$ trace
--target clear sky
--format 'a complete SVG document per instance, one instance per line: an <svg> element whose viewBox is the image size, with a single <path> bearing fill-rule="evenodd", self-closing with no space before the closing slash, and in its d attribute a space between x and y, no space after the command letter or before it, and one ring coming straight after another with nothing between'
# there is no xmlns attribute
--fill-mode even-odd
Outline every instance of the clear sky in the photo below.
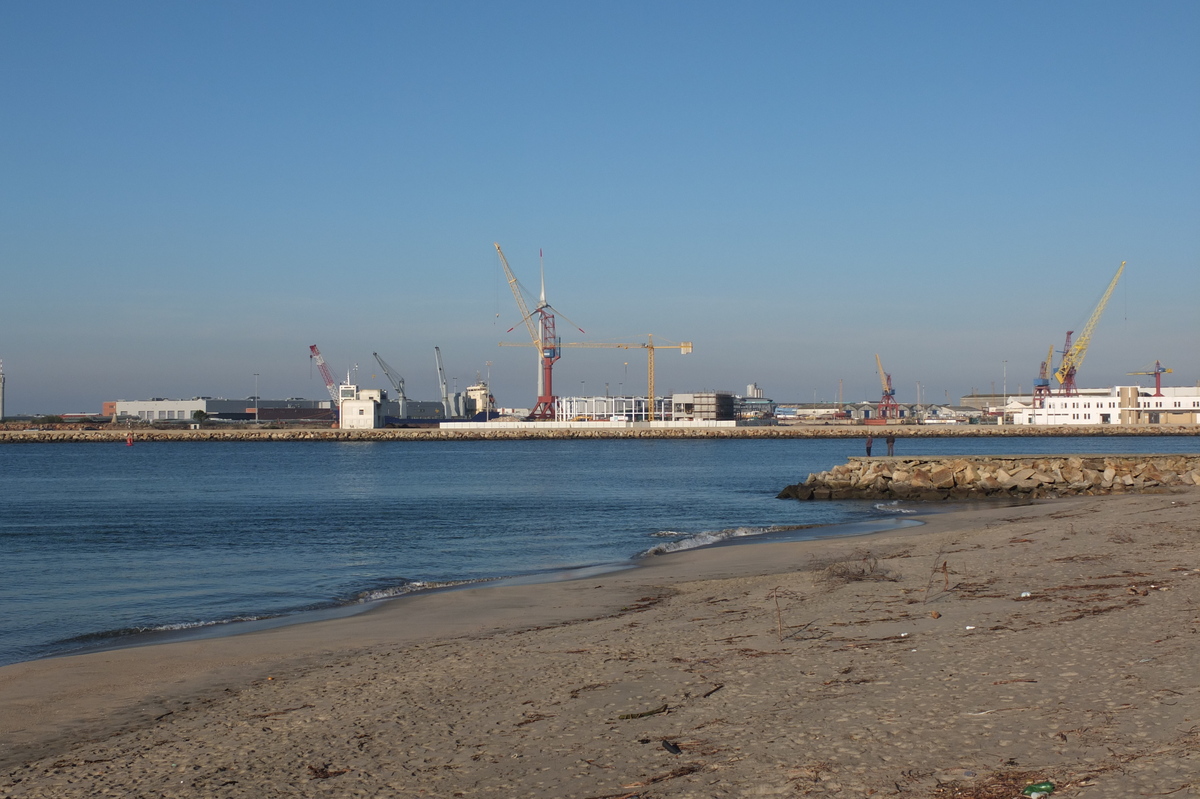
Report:
<svg viewBox="0 0 1200 799"><path fill-rule="evenodd" d="M525 336L493 248L499 241L521 281L536 291L539 248L544 249L548 300L587 332L559 321L564 341L694 341L694 354L658 353L658 392L761 387L776 401L836 400L878 399L875 352L893 377L899 401L954 399L972 389L1028 391L1048 347L1083 326L1122 259L1129 262L1079 373L1080 386L1112 386L1161 359L1174 386L1200 378L1200 10L1196 2L515 2L49 2L0 3L0 339L9 414L98 411L102 400L252 395L257 374L262 397L326 396L307 349L317 343L337 375L357 362L362 385L386 387L371 352L400 368L412 399L436 398L435 344L459 390L489 370L500 405L532 405L536 367L532 350L496 346ZM645 392L644 351L568 350L555 369L558 393Z"/></svg>

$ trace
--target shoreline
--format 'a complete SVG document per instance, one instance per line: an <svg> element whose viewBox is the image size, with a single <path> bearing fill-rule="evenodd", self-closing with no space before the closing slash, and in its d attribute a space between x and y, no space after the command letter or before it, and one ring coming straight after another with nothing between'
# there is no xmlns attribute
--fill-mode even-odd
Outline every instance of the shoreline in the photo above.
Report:
<svg viewBox="0 0 1200 799"><path fill-rule="evenodd" d="M0 665L0 772L17 764L28 750L34 753L60 739L53 724L13 749L7 741L15 729L5 720L20 717L21 693L50 693L52 697L32 703L39 707L64 699L80 710L80 718L71 718L66 726L102 724L99 715L118 721L111 729L147 720L142 702L152 702L151 708L163 709L170 703L182 701L191 689L205 694L231 684L261 679L260 672L303 667L310 657L331 657L335 646L360 646L518 630L523 616L511 616L510 602L522 603L532 615L527 621L537 626L569 625L577 619L543 614L536 599L540 588L551 594L573 583L605 576L591 574L547 580L528 573L402 594L357 606L345 605L239 623L219 631L219 624L192 631L154 631L138 637L142 640ZM745 549L860 541L888 535L916 534L927 525L926 518L1010 507L1012 503L973 503L955 510L934 508L901 517L796 527L796 531L856 527L878 522L908 523L893 530L781 540L741 537L674 551L634 556L605 570L609 573L637 573L670 566L692 555ZM400 615L410 604L431 614L431 619L394 633L381 632L368 618ZM638 591L623 581L605 591L618 591L592 607L575 609L577 614L618 613ZM98 674L111 670L135 674L137 688L109 683L99 686L112 694L97 696L92 682ZM140 687L160 683L188 684L188 690L151 692ZM494 604L487 600L491 591L514 596ZM565 570L589 573L597 564ZM137 653L144 653L154 668L145 668ZM480 620L473 622L456 617L459 611ZM165 679L153 676L162 669ZM46 671L37 666L51 664Z"/></svg>
<svg viewBox="0 0 1200 799"><path fill-rule="evenodd" d="M400 428L353 430L308 427L296 428L245 427L231 428L171 429L137 428L132 430L136 442L176 441L197 442L253 441L258 442L300 441L305 442L426 441L596 440L601 439L798 439L863 438L889 432L900 438L1098 437L1103 438L1148 437L1200 437L1200 427L1180 425L1078 425L1064 426L966 425L891 425L887 426L849 425L776 425L715 428L691 428L535 429L457 430L453 428ZM107 427L99 429L0 429L0 444L61 443L123 443L131 430Z"/></svg>
<svg viewBox="0 0 1200 799"><path fill-rule="evenodd" d="M644 567L557 583L482 587L401 598L355 616L240 635L28 662L0 668L0 742L8 796L84 796L109 790L189 796L328 795L328 791L443 795L622 796L637 782L660 786L638 796L744 796L749 788L882 790L902 781L913 789L1015 771L1002 758L1107 788L1077 795L1108 795L1140 768L1138 786L1177 790L1200 758L1181 715L1200 707L1200 693L1189 676L1197 665L1195 603L1200 597L1200 491L1094 497L934 513L915 529L853 537L701 548L650 559ZM852 573L868 564L882 576L829 582L834 566ZM627 723L615 716L665 705L668 711ZM1125 776L1101 768L1112 751L1121 755ZM1092 705L1115 715L1110 723L1087 715ZM658 737L678 743L679 756L657 747Z"/></svg>
<svg viewBox="0 0 1200 799"><path fill-rule="evenodd" d="M705 541L711 534L688 536L652 546L623 560L600 563L591 563L466 580L451 580L364 600L337 603L245 619L224 619L187 626L166 625L130 633L92 632L85 636L104 641L10 663L2 663L0 667L130 649L248 635L285 627L338 620L372 612L392 602L417 599L446 592L524 585L533 586L588 579L609 573L641 568L659 558L696 550L733 546L751 546L770 543L792 543L811 540L846 539L897 532L904 527L920 526L923 516L956 510L931 506L892 514L881 511L878 517L827 524L776 525L748 535L729 535ZM861 531L857 528L886 526L891 528Z"/></svg>

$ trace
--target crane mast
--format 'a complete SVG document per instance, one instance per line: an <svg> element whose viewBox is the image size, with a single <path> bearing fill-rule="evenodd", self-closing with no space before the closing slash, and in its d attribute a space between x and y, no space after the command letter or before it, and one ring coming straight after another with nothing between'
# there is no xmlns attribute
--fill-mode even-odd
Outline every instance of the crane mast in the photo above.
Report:
<svg viewBox="0 0 1200 799"><path fill-rule="evenodd" d="M1070 339L1073 331L1067 332L1067 343L1064 348L1063 359L1055 375L1060 385L1059 394L1069 396L1077 395L1075 377L1078 369L1082 364L1094 330L1124 270L1126 262L1122 261L1116 273L1108 285L1101 299L1092 313L1079 336L1072 346Z"/></svg>

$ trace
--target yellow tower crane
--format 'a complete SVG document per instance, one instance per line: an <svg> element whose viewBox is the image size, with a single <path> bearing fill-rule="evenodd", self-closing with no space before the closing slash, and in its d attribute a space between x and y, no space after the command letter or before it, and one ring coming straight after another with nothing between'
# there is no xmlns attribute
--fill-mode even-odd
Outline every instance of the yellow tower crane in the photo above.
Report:
<svg viewBox="0 0 1200 799"><path fill-rule="evenodd" d="M594 342L566 343L561 346L568 347L593 348L646 349L648 358L648 394L647 417L649 421L655 421L655 349L679 349L681 354L688 354L692 352L693 346L692 342L681 342L677 344L654 344L652 333L648 335L648 341L644 343L612 343Z"/></svg>
<svg viewBox="0 0 1200 799"><path fill-rule="evenodd" d="M693 350L693 342L682 342L675 344L660 344L653 342L653 334L648 334L648 341L643 343L572 342L559 344L560 347L583 348L646 349L648 358L648 394L647 417L650 422L655 420L655 351L659 349L678 349L681 354L690 354ZM530 346L524 343L501 342L499 346Z"/></svg>

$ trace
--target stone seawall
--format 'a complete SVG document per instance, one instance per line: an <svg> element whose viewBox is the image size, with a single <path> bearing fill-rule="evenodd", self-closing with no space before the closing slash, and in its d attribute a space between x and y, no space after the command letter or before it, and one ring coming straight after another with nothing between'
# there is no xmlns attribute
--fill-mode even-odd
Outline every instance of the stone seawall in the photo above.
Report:
<svg viewBox="0 0 1200 799"><path fill-rule="evenodd" d="M321 428L294 428L274 429L245 427L231 428L171 429L137 428L133 432L137 441L392 441L419 440L452 441L475 440L585 439L756 439L865 438L868 434L878 436L884 428L840 425L751 426L731 428L708 428L527 429L466 430L427 428L356 430ZM904 438L1115 436L1200 436L1200 428L1161 425L1147 426L1064 426L1050 427L1018 426L940 425L927 427L912 425L886 428L895 432L898 447L902 451ZM124 440L129 431L121 428L90 430L60 428L36 430L0 429L0 443L109 442Z"/></svg>
<svg viewBox="0 0 1200 799"><path fill-rule="evenodd" d="M1200 455L1080 455L1072 456L1003 456L960 458L850 458L847 464L809 476L805 482L785 487L778 497L803 500L834 499L943 500L1008 496L1034 498L1165 490L1177 487L1200 486Z"/></svg>

